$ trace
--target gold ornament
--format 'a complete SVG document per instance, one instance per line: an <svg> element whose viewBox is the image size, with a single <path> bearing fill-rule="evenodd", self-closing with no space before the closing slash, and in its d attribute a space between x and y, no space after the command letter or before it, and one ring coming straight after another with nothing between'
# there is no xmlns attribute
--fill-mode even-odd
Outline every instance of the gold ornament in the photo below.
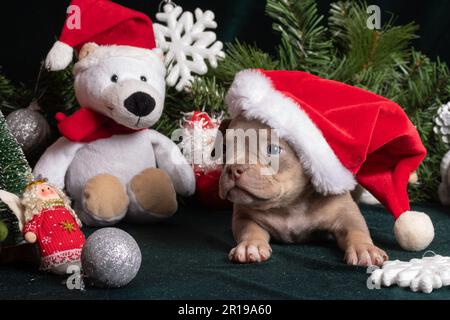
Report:
<svg viewBox="0 0 450 320"><path fill-rule="evenodd" d="M67 220L66 221L62 221L60 224L64 230L69 232L70 233L74 231L75 231L75 227L73 223Z"/></svg>

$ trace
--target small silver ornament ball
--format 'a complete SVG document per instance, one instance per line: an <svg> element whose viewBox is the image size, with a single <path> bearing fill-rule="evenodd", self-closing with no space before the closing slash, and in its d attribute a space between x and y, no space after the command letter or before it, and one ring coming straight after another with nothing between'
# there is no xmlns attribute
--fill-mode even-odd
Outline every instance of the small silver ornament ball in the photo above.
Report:
<svg viewBox="0 0 450 320"><path fill-rule="evenodd" d="M97 286L101 287L116 288L124 286L133 280L138 272L141 264L142 256L138 245L134 238L124 231L116 228L104 228L94 232L86 241L82 251L81 260L84 274Z"/></svg>
<svg viewBox="0 0 450 320"><path fill-rule="evenodd" d="M50 134L50 127L45 117L39 112L30 107L17 110L11 113L5 118L9 129L12 134L16 139L21 147L26 156L30 156L40 147L48 141Z"/></svg>

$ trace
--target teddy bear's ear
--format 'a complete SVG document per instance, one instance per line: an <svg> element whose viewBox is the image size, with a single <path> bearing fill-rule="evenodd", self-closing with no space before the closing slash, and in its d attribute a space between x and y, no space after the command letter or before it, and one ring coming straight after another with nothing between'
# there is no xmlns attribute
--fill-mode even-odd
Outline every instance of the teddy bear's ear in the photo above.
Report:
<svg viewBox="0 0 450 320"><path fill-rule="evenodd" d="M93 42L89 42L89 43L84 44L79 52L78 56L78 60L82 60L83 59L93 52L98 46L97 44Z"/></svg>

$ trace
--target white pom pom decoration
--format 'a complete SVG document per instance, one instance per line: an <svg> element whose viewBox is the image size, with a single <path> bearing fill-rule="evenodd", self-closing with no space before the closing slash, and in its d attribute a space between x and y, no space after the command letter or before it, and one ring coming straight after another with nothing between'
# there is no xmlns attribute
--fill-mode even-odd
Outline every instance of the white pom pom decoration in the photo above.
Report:
<svg viewBox="0 0 450 320"><path fill-rule="evenodd" d="M395 237L400 246L405 250L410 251L421 251L427 248L434 238L434 227L432 222L428 215L422 212L408 211L400 216L395 223L394 228Z"/></svg>
<svg viewBox="0 0 450 320"><path fill-rule="evenodd" d="M45 66L48 70L53 71L59 71L64 69L69 66L72 61L73 57L73 48L67 44L60 41L56 41L51 49L47 55L45 62Z"/></svg>

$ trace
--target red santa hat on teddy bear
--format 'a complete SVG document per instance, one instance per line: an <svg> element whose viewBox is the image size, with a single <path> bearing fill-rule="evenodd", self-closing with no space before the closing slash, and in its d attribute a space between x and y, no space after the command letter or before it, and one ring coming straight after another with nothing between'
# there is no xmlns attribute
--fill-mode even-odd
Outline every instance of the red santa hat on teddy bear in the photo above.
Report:
<svg viewBox="0 0 450 320"><path fill-rule="evenodd" d="M54 71L65 69L71 63L73 56L73 49L80 51L84 44L92 42L98 45L109 45L124 46L150 50L156 47L152 21L149 17L142 13L122 6L108 0L72 0L71 4L68 9L68 15L59 39L53 46L47 56L45 63L47 69Z"/></svg>
<svg viewBox="0 0 450 320"><path fill-rule="evenodd" d="M430 218L424 213L410 211L407 187L410 174L415 171L426 155L426 151L415 128L401 107L392 101L367 91L341 83L320 78L304 72L287 71L246 70L237 74L226 98L230 113L234 117L240 115L250 119L257 119L278 130L278 134L294 148L318 192L326 195L339 194L353 190L357 182L369 191L392 213L396 220L394 230L397 241L404 250L417 251L425 249L434 238L434 229Z"/></svg>

